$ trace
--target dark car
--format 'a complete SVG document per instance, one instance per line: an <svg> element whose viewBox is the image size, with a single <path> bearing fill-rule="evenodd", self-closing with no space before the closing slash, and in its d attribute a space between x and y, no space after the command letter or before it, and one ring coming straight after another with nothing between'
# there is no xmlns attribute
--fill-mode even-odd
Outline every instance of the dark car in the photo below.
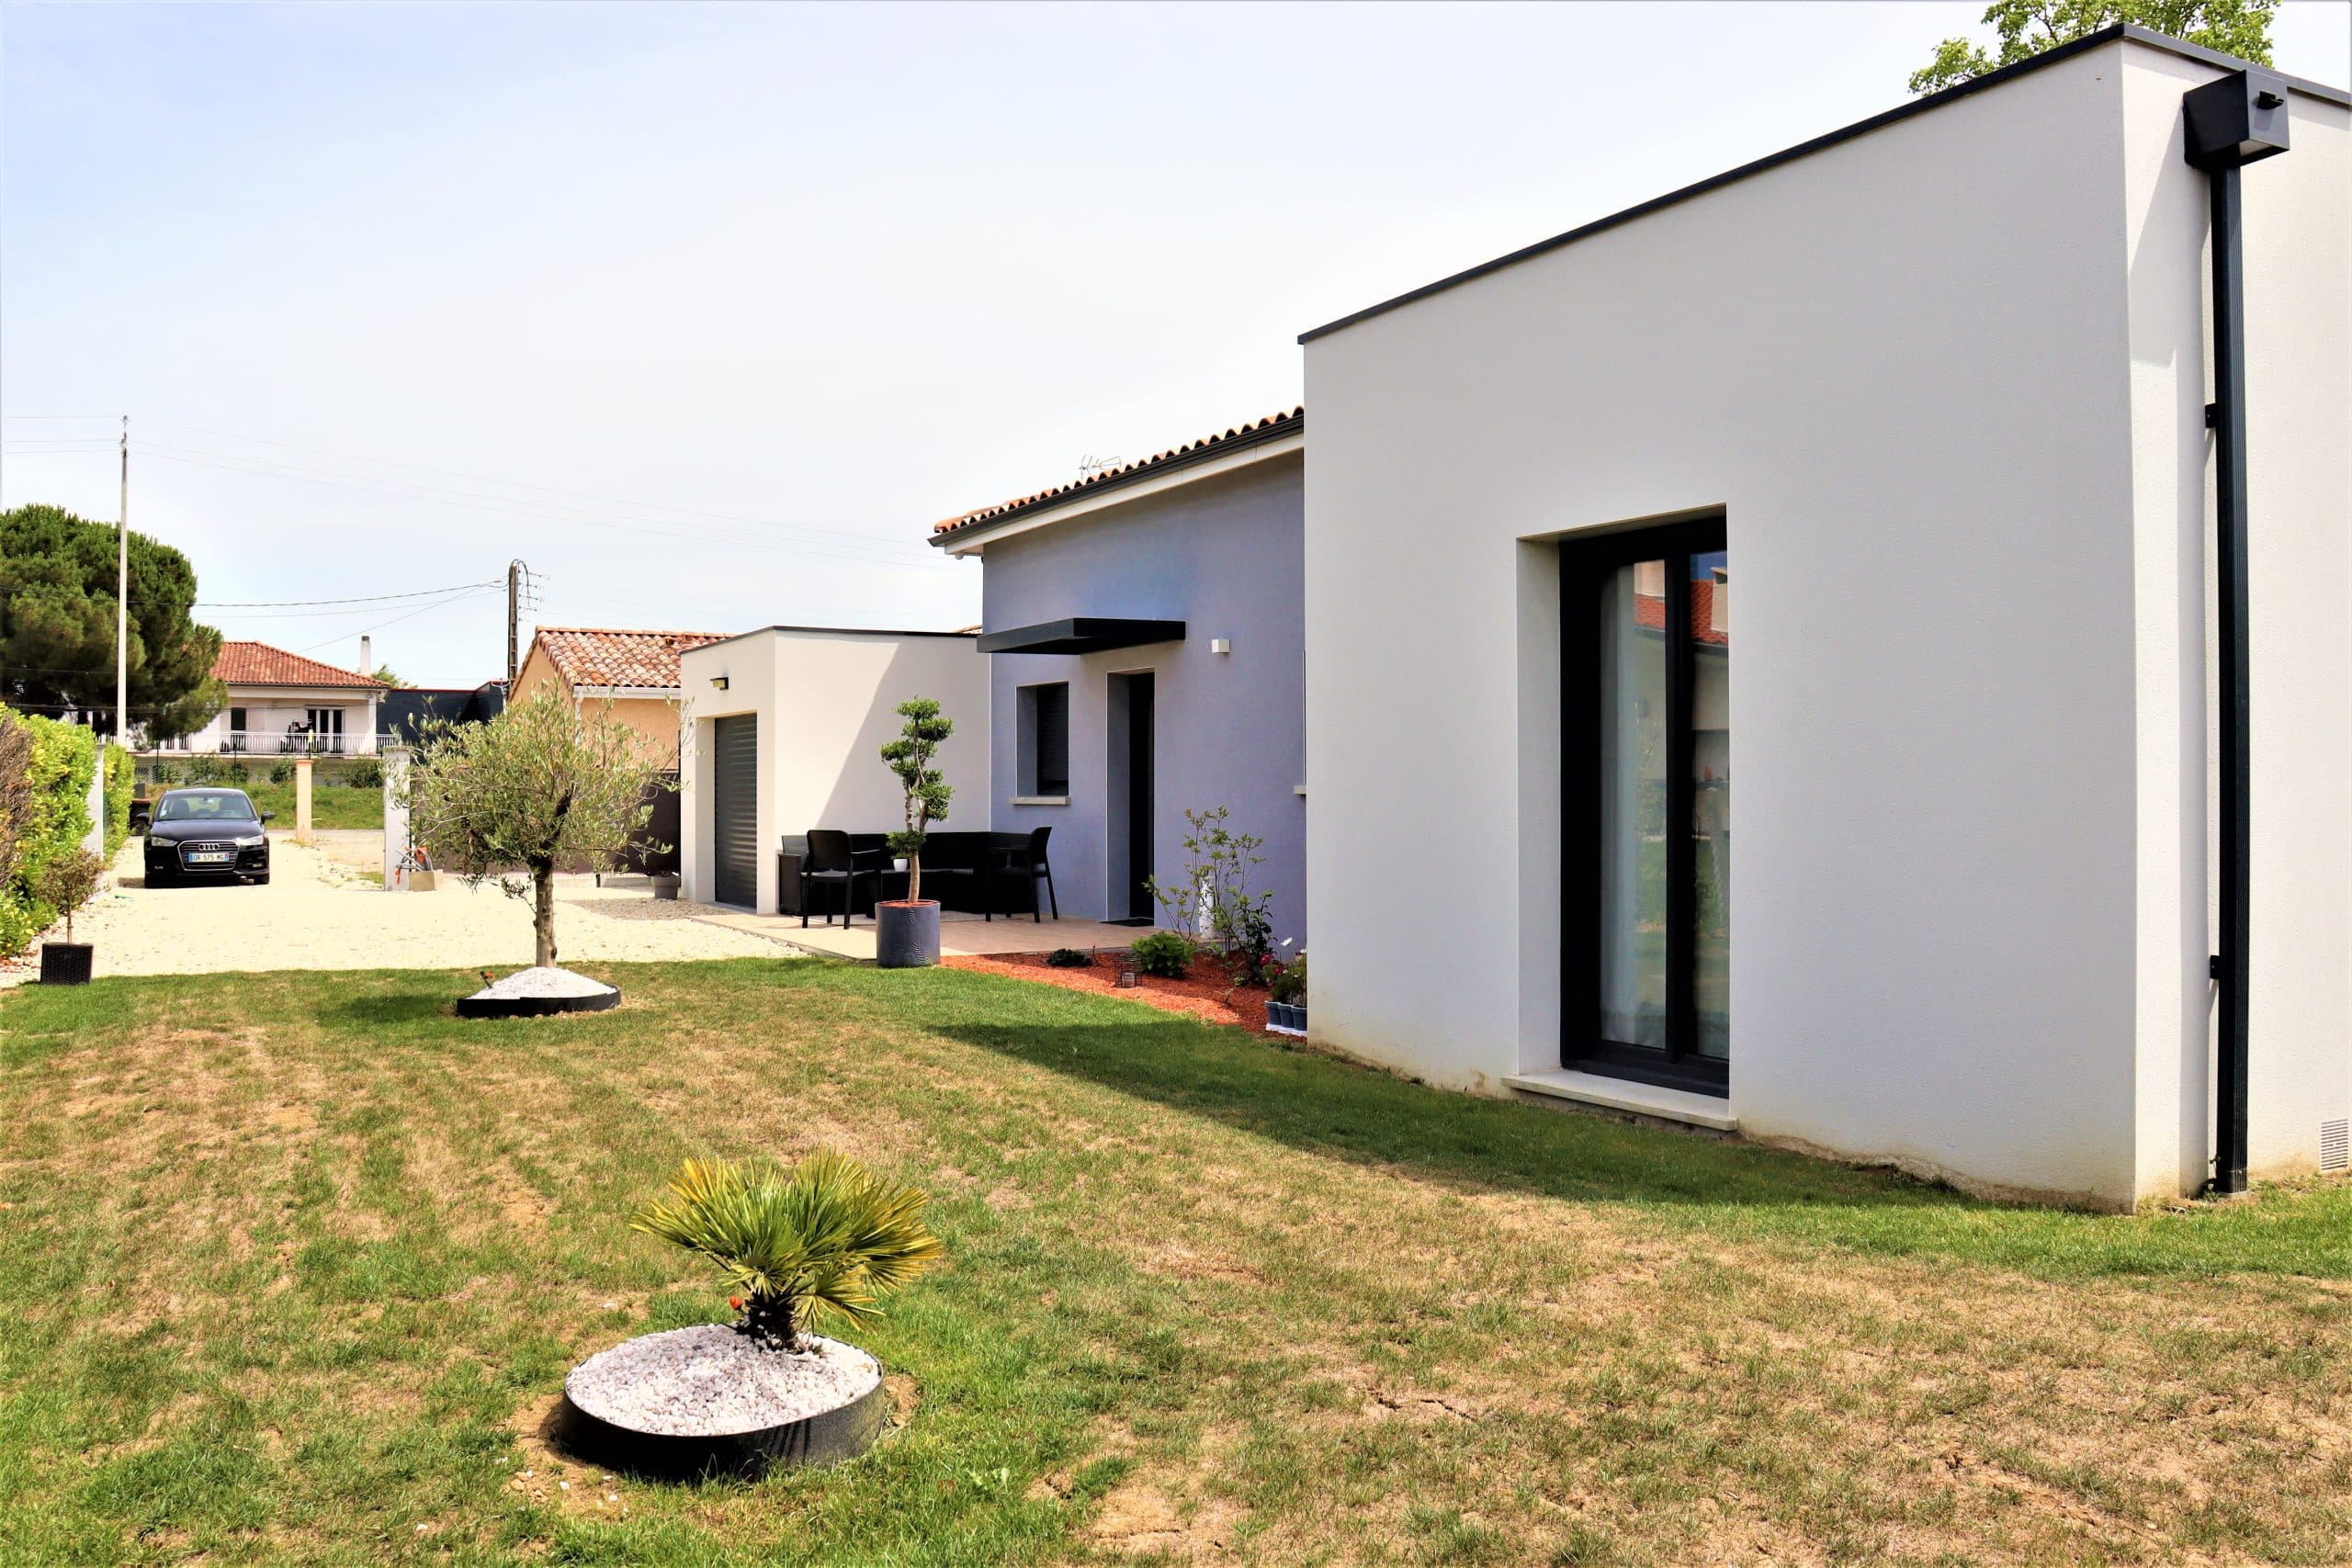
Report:
<svg viewBox="0 0 2352 1568"><path fill-rule="evenodd" d="M244 791L232 788L188 788L170 790L154 799L144 844L145 881L150 887L198 875L227 876L263 885L270 880L270 849L263 826L273 814L257 812Z"/></svg>

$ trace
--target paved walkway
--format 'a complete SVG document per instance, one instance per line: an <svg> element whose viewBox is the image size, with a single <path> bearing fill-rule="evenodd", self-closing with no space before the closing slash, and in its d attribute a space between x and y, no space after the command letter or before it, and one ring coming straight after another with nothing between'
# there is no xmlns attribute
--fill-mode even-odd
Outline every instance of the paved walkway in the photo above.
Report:
<svg viewBox="0 0 2352 1568"><path fill-rule="evenodd" d="M1087 951L1125 950L1150 930L1069 918L1035 922L1025 916L985 919L980 914L944 913L941 923L941 956L977 956L1047 952L1065 947ZM845 928L838 923L829 927L814 919L804 929L798 916L759 915L733 909L705 908L701 918L731 930L754 934L824 954L870 963L876 955L875 926L864 919Z"/></svg>
<svg viewBox="0 0 2352 1568"><path fill-rule="evenodd" d="M115 859L113 885L75 917L75 937L94 944L96 975L188 974L296 969L328 971L368 967L512 970L528 965L533 955L529 905L505 897L494 884L472 890L452 882L434 893L384 893L367 874L379 866L379 849L341 834L315 848L274 832L271 885L193 884L148 889L143 883L141 839L130 839ZM668 961L746 956L798 957L775 937L710 918L723 911L652 898L642 879L616 879L600 889L585 875L560 877L556 934L561 961ZM20 963L0 965L0 987L37 976L38 945Z"/></svg>

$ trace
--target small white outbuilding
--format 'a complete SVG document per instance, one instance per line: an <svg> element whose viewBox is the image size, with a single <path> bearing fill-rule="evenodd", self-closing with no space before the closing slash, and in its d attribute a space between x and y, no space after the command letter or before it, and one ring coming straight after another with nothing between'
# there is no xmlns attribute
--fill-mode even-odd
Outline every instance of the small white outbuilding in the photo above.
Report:
<svg viewBox="0 0 2352 1568"><path fill-rule="evenodd" d="M937 759L965 809L983 828L989 812L989 669L972 634L774 626L690 649L681 656L681 878L685 898L772 913L779 908L777 854L786 838L820 828L865 834L903 827L903 796L879 750L901 729L897 705L917 696L938 700L956 728Z"/></svg>
<svg viewBox="0 0 2352 1568"><path fill-rule="evenodd" d="M2352 1083L2352 98L2120 27L1436 284L1306 334L1306 601L1311 1033L1321 1043L1453 1087L1592 1102L1945 1177L1971 1187L2116 1208L2227 1180L2232 1100L2226 1048L2229 749L2213 448L2243 418L2251 698L2244 1165L2257 1178L2342 1165ZM2188 161L2183 98L2212 84L2290 149L2230 173L2242 219L2244 399L2224 398L2211 318L2218 175Z"/></svg>

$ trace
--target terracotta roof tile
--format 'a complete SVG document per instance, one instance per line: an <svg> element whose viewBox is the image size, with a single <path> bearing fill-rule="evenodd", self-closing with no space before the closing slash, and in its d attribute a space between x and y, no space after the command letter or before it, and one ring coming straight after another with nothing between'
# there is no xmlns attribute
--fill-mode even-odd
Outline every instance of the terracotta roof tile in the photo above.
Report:
<svg viewBox="0 0 2352 1568"><path fill-rule="evenodd" d="M1225 445L1245 442L1252 444L1303 429L1304 407L1300 406L1112 468L1107 468L1079 480L942 520L931 527L934 538L977 525L1005 520L1020 513L1055 504L1096 489L1114 487L1157 469L1204 457Z"/></svg>
<svg viewBox="0 0 2352 1568"><path fill-rule="evenodd" d="M213 670L214 676L229 684L334 687L390 690L376 679L255 641L224 640Z"/></svg>
<svg viewBox="0 0 2352 1568"><path fill-rule="evenodd" d="M681 682L680 653L723 639L727 634L540 626L537 630L533 646L544 648L554 669L574 686L677 687Z"/></svg>
<svg viewBox="0 0 2352 1568"><path fill-rule="evenodd" d="M1695 634L1694 640L1704 645L1728 647L1730 640L1729 632L1716 629L1714 623L1714 584L1709 581L1695 580L1690 583L1691 601L1690 623ZM1634 602L1636 626L1662 631L1665 626L1665 601L1662 596L1636 593Z"/></svg>

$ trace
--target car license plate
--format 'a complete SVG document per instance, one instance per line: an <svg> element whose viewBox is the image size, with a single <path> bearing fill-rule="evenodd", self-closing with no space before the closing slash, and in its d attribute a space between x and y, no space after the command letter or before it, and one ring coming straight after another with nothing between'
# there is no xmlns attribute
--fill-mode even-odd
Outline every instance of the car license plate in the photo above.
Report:
<svg viewBox="0 0 2352 1568"><path fill-rule="evenodd" d="M232 853L226 852L199 852L191 853L187 857L190 864L223 864L232 862L233 858Z"/></svg>

